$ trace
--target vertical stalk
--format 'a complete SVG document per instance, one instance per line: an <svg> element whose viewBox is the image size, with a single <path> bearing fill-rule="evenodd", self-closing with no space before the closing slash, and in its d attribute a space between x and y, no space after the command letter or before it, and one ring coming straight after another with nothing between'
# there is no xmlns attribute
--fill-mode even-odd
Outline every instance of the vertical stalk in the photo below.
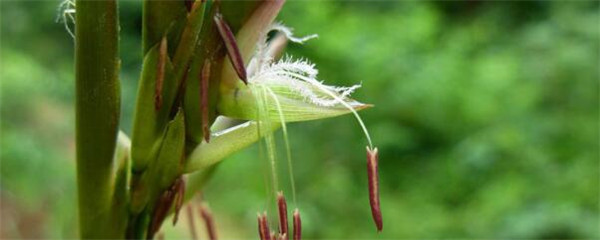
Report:
<svg viewBox="0 0 600 240"><path fill-rule="evenodd" d="M118 52L118 21L117 4L115 0L77 0L75 41L76 93L76 147L79 217L80 237L84 239L97 238L122 238L124 233L109 220L113 214L112 204L115 165L113 158L117 139L120 107L120 90L118 78L119 65Z"/></svg>

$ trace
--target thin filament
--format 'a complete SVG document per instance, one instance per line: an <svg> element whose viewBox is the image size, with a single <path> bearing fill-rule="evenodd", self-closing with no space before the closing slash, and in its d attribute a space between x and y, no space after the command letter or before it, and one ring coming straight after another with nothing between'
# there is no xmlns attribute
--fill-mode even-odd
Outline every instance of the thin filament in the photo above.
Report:
<svg viewBox="0 0 600 240"><path fill-rule="evenodd" d="M263 124L261 120L260 120L262 116L261 111L261 103L259 100L258 96L254 90L253 88L252 90L256 99L257 105L256 113L257 115L257 132L259 139L262 135L261 125ZM267 196L265 203L267 209L268 208L270 204L270 199L272 195L271 192L271 188L267 187L265 188L266 192L266 196ZM263 159L265 155L265 150L263 144L258 144L259 146L259 159ZM269 176L268 174L263 172L263 174L265 186L270 186ZM269 168L269 164L267 160L264 162L265 166L266 167L262 169L266 169ZM270 131L266 131L267 133ZM265 144L266 146L266 141Z"/></svg>
<svg viewBox="0 0 600 240"><path fill-rule="evenodd" d="M373 148L372 142L369 134L367 129L362 120L354 108L353 108L342 99L332 93L326 88L325 88L319 83L314 84L315 80L313 79L308 78L300 74L298 74L291 72L286 72L286 74L288 74L303 80L310 83L326 93L332 97L336 100L341 104L352 112L359 123L368 141L369 147Z"/></svg>
<svg viewBox="0 0 600 240"><path fill-rule="evenodd" d="M275 145L272 131L268 131L271 129L271 122L268 114L268 110L266 106L266 94L262 91L256 91L255 92L253 88L254 95L257 99L260 123L263 124L266 129L264 138L267 151L268 158L270 165L272 185L272 194L268 194L270 199L270 196L275 194L278 188L277 168L275 159L276 153Z"/></svg>
<svg viewBox="0 0 600 240"><path fill-rule="evenodd" d="M272 131L269 131L265 137L267 144L267 150L269 158L271 164L271 168L273 181L273 193L276 193L278 188L277 167L275 157L276 159L276 150L275 146L274 137ZM271 128L272 121L271 123L268 113L268 109L266 106L267 101L265 92L263 88L263 92L259 95L262 99L263 108L262 108L265 112L265 123L268 129L272 129Z"/></svg>
<svg viewBox="0 0 600 240"><path fill-rule="evenodd" d="M295 205L297 206L296 195L295 182L293 174L293 169L291 157L291 152L289 144L289 140L288 137L286 124L281 106L276 96L271 89L265 86L264 87L264 88L271 96L275 102L282 127L284 141L286 150L288 165L288 172L290 176L290 180L292 191L292 196L294 204Z"/></svg>

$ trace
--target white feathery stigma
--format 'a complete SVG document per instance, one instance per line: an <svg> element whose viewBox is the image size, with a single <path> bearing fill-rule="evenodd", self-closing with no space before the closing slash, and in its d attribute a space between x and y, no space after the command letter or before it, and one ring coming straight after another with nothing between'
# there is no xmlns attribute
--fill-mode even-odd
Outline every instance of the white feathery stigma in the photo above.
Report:
<svg viewBox="0 0 600 240"><path fill-rule="evenodd" d="M299 38L293 36L293 29L287 27L281 23L273 23L268 31L268 32L273 31L278 31L284 34L290 41L301 44L309 40L314 38L318 38L318 34L314 34Z"/></svg>
<svg viewBox="0 0 600 240"><path fill-rule="evenodd" d="M292 59L289 55L278 61L274 62L271 56L266 55L267 43L265 33L257 47L257 50L248 67L249 83L257 85L269 87L283 87L294 93L299 94L308 102L319 106L328 107L334 106L341 103L336 97L343 100L346 101L355 90L362 86L359 84L348 87L332 86L326 85L317 79L318 71L315 67L315 65L304 59ZM318 36L315 34L300 38L294 37L291 29L279 23L274 23L267 32L274 31L282 32L291 42L302 43ZM335 97L323 91L327 91L333 93Z"/></svg>
<svg viewBox="0 0 600 240"><path fill-rule="evenodd" d="M355 90L361 87L361 83L348 87L326 85L317 79L318 71L315 65L304 59L292 59L289 55L278 61L273 61L272 57L265 53L268 45L265 32L257 47L257 51L251 61L248 68L248 73L249 77L248 82L250 86L269 89L270 92L276 92L281 95L292 94L298 94L303 97L305 102L324 107L330 107L340 105L346 108L353 113L364 132L370 146L372 146L370 136L364 124L355 109L349 104L351 100L349 97ZM274 23L267 32L274 31L278 31L282 33L292 42L302 43L310 39L317 37L317 35L310 35L306 37L299 38L292 36L292 30L279 23ZM271 89L278 89L274 91Z"/></svg>
<svg viewBox="0 0 600 240"><path fill-rule="evenodd" d="M74 1L75 0L64 0L59 4L57 12L58 12L56 19L56 22L61 22L63 23L66 30L73 39L75 39L75 37L74 33L69 24L69 20L73 26L75 23L75 17L74 17L76 10L76 5Z"/></svg>

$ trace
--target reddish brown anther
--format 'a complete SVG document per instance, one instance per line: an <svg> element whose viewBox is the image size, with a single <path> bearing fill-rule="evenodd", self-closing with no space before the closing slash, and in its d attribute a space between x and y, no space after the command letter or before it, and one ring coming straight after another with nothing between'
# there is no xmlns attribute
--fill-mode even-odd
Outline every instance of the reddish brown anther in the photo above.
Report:
<svg viewBox="0 0 600 240"><path fill-rule="evenodd" d="M202 70L200 80L201 81L200 88L201 104L201 108L202 126L204 138L207 143L210 141L209 113L209 89L210 67L211 65L210 60L205 60Z"/></svg>
<svg viewBox="0 0 600 240"><path fill-rule="evenodd" d="M370 205L372 213L373 218L377 228L378 232L381 232L383 227L381 208L380 210L379 189L378 164L378 148L371 149L370 147L367 147L367 167L368 173L369 195Z"/></svg>
<svg viewBox="0 0 600 240"><path fill-rule="evenodd" d="M261 240L271 240L270 230L269 229L267 217L266 212L265 213L261 215L260 212L258 215L259 233Z"/></svg>
<svg viewBox="0 0 600 240"><path fill-rule="evenodd" d="M293 213L293 240L300 240L301 238L301 220L300 216L299 211L298 209L295 209Z"/></svg>
<svg viewBox="0 0 600 240"><path fill-rule="evenodd" d="M279 231L280 235L287 235L288 231L287 207L287 205L283 192L279 192L277 196L278 209L279 213Z"/></svg>
<svg viewBox="0 0 600 240"><path fill-rule="evenodd" d="M159 230L162 223L166 217L175 199L175 195L177 194L177 180L171 187L162 193L157 202L155 206L153 211L152 216L147 232L147 238L151 239L155 234Z"/></svg>
<svg viewBox="0 0 600 240"><path fill-rule="evenodd" d="M235 37L233 33L230 28L224 20L221 14L217 13L214 17L215 22L218 30L225 45L230 61L238 76L243 82L247 84L247 79L245 66L238 46L236 42Z"/></svg>
<svg viewBox="0 0 600 240"><path fill-rule="evenodd" d="M213 216L210 210L207 205L203 204L200 207L200 214L204 221L208 236L210 240L214 240L218 239L217 236L214 220Z"/></svg>
<svg viewBox="0 0 600 240"><path fill-rule="evenodd" d="M164 79L166 62L167 60L167 41L166 37L163 37L160 43L159 48L159 53L157 61L157 67L155 85L155 98L154 100L155 110L159 110L162 104L162 91Z"/></svg>
<svg viewBox="0 0 600 240"><path fill-rule="evenodd" d="M259 234L261 240L265 240L264 231L264 225L262 223L262 216L259 212L257 215L258 230Z"/></svg>
<svg viewBox="0 0 600 240"><path fill-rule="evenodd" d="M173 220L173 224L174 226L177 222L179 217L179 213L182 206L183 206L183 202L185 193L185 182L182 177L178 177L180 178L177 178L172 188L172 190L175 194L174 199L175 197L175 208Z"/></svg>

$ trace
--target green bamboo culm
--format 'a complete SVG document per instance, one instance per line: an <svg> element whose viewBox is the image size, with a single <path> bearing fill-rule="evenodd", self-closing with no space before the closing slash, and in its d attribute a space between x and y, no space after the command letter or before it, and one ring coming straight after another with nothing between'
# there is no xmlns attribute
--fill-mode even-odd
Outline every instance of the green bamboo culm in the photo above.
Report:
<svg viewBox="0 0 600 240"><path fill-rule="evenodd" d="M115 158L119 122L120 104L120 88L118 76L119 68L118 47L118 21L117 4L115 0L77 0L75 41L76 95L76 150L80 238L85 239L96 239L100 238L109 239L122 238L124 224L121 219L126 219L121 211L125 208L114 206L124 206L124 195L114 192L116 175L119 167Z"/></svg>

